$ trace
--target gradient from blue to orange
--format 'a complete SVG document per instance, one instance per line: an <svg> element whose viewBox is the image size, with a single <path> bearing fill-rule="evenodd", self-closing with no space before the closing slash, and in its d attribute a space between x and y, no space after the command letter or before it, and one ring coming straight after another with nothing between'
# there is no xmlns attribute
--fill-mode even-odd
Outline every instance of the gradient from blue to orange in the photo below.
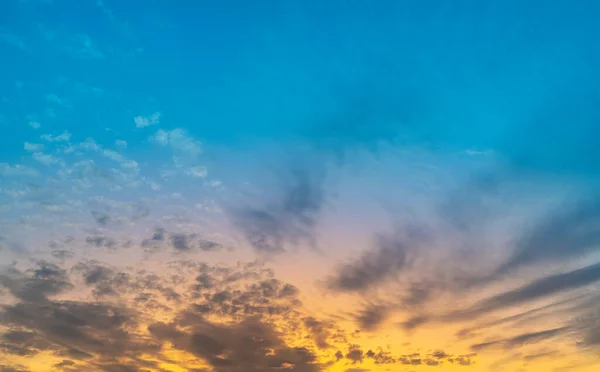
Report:
<svg viewBox="0 0 600 372"><path fill-rule="evenodd" d="M0 294L2 303L0 363L6 370L125 371L133 370L298 371L470 370L481 371L596 370L599 363L598 295L600 234L599 179L600 173L600 52L597 2L537 1L355 1L255 2L12 0L0 3L0 178ZM237 339L263 340L242 346Z"/></svg>

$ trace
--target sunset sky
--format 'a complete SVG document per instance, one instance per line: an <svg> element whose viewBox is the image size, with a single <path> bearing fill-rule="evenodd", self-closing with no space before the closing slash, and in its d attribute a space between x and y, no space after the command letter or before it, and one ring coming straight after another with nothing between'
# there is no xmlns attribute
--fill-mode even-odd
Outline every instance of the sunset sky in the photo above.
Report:
<svg viewBox="0 0 600 372"><path fill-rule="evenodd" d="M0 372L48 371L149 372L343 372L420 371L592 372L600 369L600 87L600 1L333 0L287 1L97 0L0 0Z"/></svg>

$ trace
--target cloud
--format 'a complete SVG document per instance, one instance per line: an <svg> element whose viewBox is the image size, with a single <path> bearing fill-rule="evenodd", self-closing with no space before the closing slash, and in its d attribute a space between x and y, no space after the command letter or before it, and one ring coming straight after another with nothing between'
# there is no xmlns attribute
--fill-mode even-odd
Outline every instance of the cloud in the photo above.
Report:
<svg viewBox="0 0 600 372"><path fill-rule="evenodd" d="M5 163L0 163L0 174L7 177L14 176L19 176L36 177L40 175L39 171L34 168L18 164L12 165Z"/></svg>
<svg viewBox="0 0 600 372"><path fill-rule="evenodd" d="M95 211L91 211L92 218L93 218L95 222L102 226L106 226L111 221L111 217L107 214L100 212Z"/></svg>
<svg viewBox="0 0 600 372"><path fill-rule="evenodd" d="M541 221L530 231L526 231L517 243L517 249L507 262L497 269L497 275L509 273L513 270L526 265L561 261L576 258L600 249L600 199L596 199L580 201L559 209Z"/></svg>
<svg viewBox="0 0 600 372"><path fill-rule="evenodd" d="M67 100L59 97L55 94L46 94L46 100L50 103L52 103L65 108L70 108L72 107L71 103Z"/></svg>
<svg viewBox="0 0 600 372"><path fill-rule="evenodd" d="M72 134L67 131L65 131L59 135L55 135L47 134L41 136L42 139L48 142L69 142L71 138Z"/></svg>
<svg viewBox="0 0 600 372"><path fill-rule="evenodd" d="M315 342L316 346L322 349L326 349L331 347L329 340L332 336L332 334L335 330L335 325L331 322L319 320L312 316L308 316L303 319L304 326L308 329L312 336Z"/></svg>
<svg viewBox="0 0 600 372"><path fill-rule="evenodd" d="M24 146L25 151L32 152L39 152L43 150L44 149L44 145L43 144L39 144L27 142L26 143L25 141Z"/></svg>
<svg viewBox="0 0 600 372"><path fill-rule="evenodd" d="M535 322L540 318L546 315L553 314L557 312L564 312L582 305L580 301L586 295L577 295L579 296L570 297L543 306L508 316L502 317L488 321L485 321L462 329L457 333L457 337L462 338L472 337L483 330L512 323L514 327L519 324Z"/></svg>
<svg viewBox="0 0 600 372"><path fill-rule="evenodd" d="M498 347L507 350L513 350L524 345L537 343L562 334L570 328L567 327L556 328L542 331L527 333L512 337L498 340L490 341L483 343L475 344L471 346L472 350L477 352L492 348Z"/></svg>
<svg viewBox="0 0 600 372"><path fill-rule="evenodd" d="M410 228L400 228L391 234L379 234L376 238L375 244L373 248L364 252L361 256L353 262L342 265L334 276L330 277L328 283L329 288L341 292L363 292L389 279L411 265L411 259L410 254L428 238L422 230Z"/></svg>
<svg viewBox="0 0 600 372"><path fill-rule="evenodd" d="M187 172L187 174L193 177L199 178L203 178L207 176L207 171L206 167L200 166L190 168Z"/></svg>
<svg viewBox="0 0 600 372"><path fill-rule="evenodd" d="M41 260L25 272L9 266L0 273L0 287L8 289L16 300L0 306L0 352L5 356L32 356L42 352L55 358L55 368L117 371L167 368L175 365L188 370L196 369L198 360L205 362L216 372L252 371L259 372L286 370L305 372L317 372L343 359L353 363L361 363L368 359L376 364L390 364L408 361L414 364L419 355L395 357L382 349L365 351L356 341L349 345L342 329L332 320L324 320L308 314L301 304L299 289L273 277L273 272L257 262L241 263L231 266L216 266L189 260L173 261L165 267L160 276L146 269L119 268L94 260L83 260L68 269ZM195 367L188 366L185 360L173 360L168 355L173 349L185 351L197 357ZM337 352L333 360L325 362L331 356L328 352L334 344L347 348L347 353ZM154 240L164 241L170 238L169 232L158 230ZM440 363L455 358L444 353L436 355ZM301 344L291 343L291 339L303 340ZM88 289L94 297L88 297Z"/></svg>
<svg viewBox="0 0 600 372"><path fill-rule="evenodd" d="M173 152L182 156L189 160L196 160L202 153L202 146L201 142L191 137L185 129L178 128L170 131L160 130L159 129L151 139L153 142L161 146L165 146L170 145Z"/></svg>
<svg viewBox="0 0 600 372"><path fill-rule="evenodd" d="M136 128L143 128L159 124L160 122L161 113L160 112L156 112L151 115L146 117L144 116L138 116L133 119L135 124Z"/></svg>
<svg viewBox="0 0 600 372"><path fill-rule="evenodd" d="M388 315L390 309L385 306L381 305L370 305L360 311L356 316L356 320L359 325L363 330L370 331L374 330L385 320Z"/></svg>
<svg viewBox="0 0 600 372"><path fill-rule="evenodd" d="M200 251L218 251L224 248L223 244L210 240L206 239L195 233L173 232L169 232L162 228L157 228L151 237L145 239L141 242L141 246L147 249L156 251L166 247L168 247L174 251L180 253Z"/></svg>
<svg viewBox="0 0 600 372"><path fill-rule="evenodd" d="M111 249L113 249L117 247L117 241L112 238L102 235L97 234L95 235L86 237L86 244L94 246L99 248L101 247Z"/></svg>
<svg viewBox="0 0 600 372"><path fill-rule="evenodd" d="M525 285L484 299L467 308L453 311L442 315L429 315L423 314L415 315L401 324L406 329L411 329L429 322L457 322L472 321L495 312L524 305L540 299L546 298L582 288L600 281L600 265L599 263L564 273L556 274L537 279ZM532 314L538 311L561 305L563 300L550 305L514 316L490 322L491 323L482 327L498 325L508 321L512 321ZM468 335L470 331L477 329L477 325L473 328L464 330L461 335Z"/></svg>
<svg viewBox="0 0 600 372"><path fill-rule="evenodd" d="M314 245L315 239L313 232L317 222L316 218L325 201L322 176L312 169L301 168L290 170L280 182L281 191L280 195L262 205L255 207L232 207L227 210L235 226L241 230L248 241L255 250L262 253L276 253L285 251L286 245L304 242Z"/></svg>
<svg viewBox="0 0 600 372"><path fill-rule="evenodd" d="M36 268L24 273L12 267L3 268L0 272L0 285L8 289L12 295L16 298L29 303L46 302L48 297L62 293L72 289L73 287L68 278L66 271L53 264L41 261Z"/></svg>
<svg viewBox="0 0 600 372"><path fill-rule="evenodd" d="M150 332L159 340L171 342L176 348L184 350L204 359L218 372L241 371L255 372L285 369L293 371L311 372L320 370L314 354L308 349L304 347L294 347L288 346L271 326L262 322L256 318L249 318L228 327L217 325L201 319L187 320L181 320L174 324L156 323L149 327ZM177 325L191 328L192 332L180 330Z"/></svg>
<svg viewBox="0 0 600 372"><path fill-rule="evenodd" d="M445 320L462 319L474 319L488 313L514 306L516 306L542 298L562 293L566 291L580 288L596 282L600 280L600 263L588 266L572 271L564 273L552 275L536 280L519 288L502 293L483 300L475 304L471 308L444 316Z"/></svg>
<svg viewBox="0 0 600 372"><path fill-rule="evenodd" d="M0 372L30 372L30 370L24 366L22 365L15 365L17 364L10 366L4 365L0 365Z"/></svg>

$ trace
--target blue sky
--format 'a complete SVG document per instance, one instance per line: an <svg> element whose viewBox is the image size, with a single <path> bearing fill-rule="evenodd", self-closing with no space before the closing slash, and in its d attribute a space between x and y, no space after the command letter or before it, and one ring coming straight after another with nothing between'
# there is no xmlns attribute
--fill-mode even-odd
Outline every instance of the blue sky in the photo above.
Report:
<svg viewBox="0 0 600 372"><path fill-rule="evenodd" d="M228 358L232 369L267 371L274 366L301 371L378 371L384 368L470 367L476 370L532 371L552 367L586 371L597 367L597 307L600 149L600 46L599 3L595 1L328 1L218 1L8 0L0 3L0 262L1 314L0 365L29 370L110 370L194 370L235 371L219 365L219 358ZM105 333L105 325L54 324L39 315L44 307L71 314L89 306L106 315L121 312L131 322ZM269 334L274 355L260 348L261 358L248 362L235 340L258 327ZM243 304L254 311L249 319L220 307L246 301L249 295L261 298ZM213 355L202 347L191 327L223 347ZM122 343L124 352L92 342L104 338ZM68 329L84 338L78 341L55 329ZM137 355L139 339L154 346ZM283 311L274 315L262 311L264 303ZM32 315L28 321L11 315L21 312ZM84 356L71 351L81 341ZM14 335L26 329L28 342Z"/></svg>

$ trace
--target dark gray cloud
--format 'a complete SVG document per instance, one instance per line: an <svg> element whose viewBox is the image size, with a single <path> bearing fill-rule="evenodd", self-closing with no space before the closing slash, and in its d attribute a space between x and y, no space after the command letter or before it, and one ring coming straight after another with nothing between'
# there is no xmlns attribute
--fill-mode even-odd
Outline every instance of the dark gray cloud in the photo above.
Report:
<svg viewBox="0 0 600 372"><path fill-rule="evenodd" d="M329 278L329 288L341 292L362 292L398 274L401 270L410 266L414 250L426 240L426 235L423 229L409 227L400 229L389 235L377 235L374 248L366 251L356 261L342 265L334 276Z"/></svg>
<svg viewBox="0 0 600 372"><path fill-rule="evenodd" d="M157 352L157 345L147 341L144 336L133 333L136 323L130 311L107 304L66 301L53 301L42 304L30 303L22 303L3 307L3 325L14 327L25 327L38 335L50 344L52 349L74 349L85 353L115 356L124 355L134 351Z"/></svg>
<svg viewBox="0 0 600 372"><path fill-rule="evenodd" d="M111 220L111 218L108 214L92 210L90 213L95 222L102 226L104 226L108 225Z"/></svg>
<svg viewBox="0 0 600 372"><path fill-rule="evenodd" d="M570 328L566 327L561 327L542 331L532 332L523 334L509 338L501 339L472 345L471 349L477 352L492 348L501 348L507 350L512 350L516 348L521 347L524 345L538 343L565 333Z"/></svg>
<svg viewBox="0 0 600 372"><path fill-rule="evenodd" d="M7 288L13 296L23 301L32 302L42 302L46 301L48 296L56 295L69 290L73 288L66 271L53 264L43 261L37 263L37 267L24 273L12 267L4 268L0 270L0 286Z"/></svg>
<svg viewBox="0 0 600 372"><path fill-rule="evenodd" d="M346 332L332 319L319 319L304 313L297 288L274 278L272 272L256 262L229 267L213 266L201 262L187 261L176 265L179 275L187 275L188 280L177 275L160 277L144 270L120 270L94 260L80 261L69 270L40 260L31 269L21 272L12 266L2 271L0 284L16 297L17 302L0 306L0 353L7 356L34 356L42 351L60 357L53 369L68 371L82 370L122 371L161 370L160 362L177 364L161 353L166 342L207 362L215 372L261 372L282 370L317 372L336 362L360 363L367 358L377 364L393 364L402 360L381 349L365 351L355 343L349 344ZM54 294L63 294L75 284L84 285L75 292L81 294L81 289L90 288L96 296L91 301L54 299ZM172 321L164 323L151 320L155 310L154 303L165 304L164 300L157 301L157 295L176 302L177 306L160 308L173 315ZM348 351L336 353L335 358L324 364L317 362L317 353L335 346ZM307 346L293 346L287 343L284 334L300 337ZM158 361L143 360L140 355L154 355ZM211 319L227 319L218 322Z"/></svg>
<svg viewBox="0 0 600 372"><path fill-rule="evenodd" d="M223 249L223 245L217 242L205 239L195 233L173 232L169 232L163 228L157 228L151 237L143 240L141 244L147 251L156 251L167 247L177 253L184 253L202 251L217 251Z"/></svg>
<svg viewBox="0 0 600 372"><path fill-rule="evenodd" d="M189 317L175 324L155 323L149 327L151 334L158 340L171 342L175 348L187 351L207 361L215 371L222 372L239 371L258 372L275 371L285 368L292 371L315 372L320 370L313 352L306 348L288 346L278 335L271 326L255 318L250 318L228 327L211 323L201 318L195 318L191 322ZM183 331L177 326L184 326L190 330Z"/></svg>
<svg viewBox="0 0 600 372"><path fill-rule="evenodd" d="M7 330L1 335L0 348L5 354L12 355L32 356L42 351L47 351L67 359L56 369L70 370L73 360L92 362L99 370L114 363L110 358L122 358L135 360L140 353L157 353L161 346L139 332L136 312L120 305L98 302L51 300L52 296L73 288L66 270L45 262L38 262L37 266L24 272L11 268L6 269L1 273L2 280L0 284L8 289L20 302L12 304L3 304L0 309L0 324ZM85 278L92 284L105 280L109 275L99 274L95 266Z"/></svg>
<svg viewBox="0 0 600 372"><path fill-rule="evenodd" d="M418 353L406 354L394 356L391 352L379 348L376 352L370 349L365 353L359 345L350 344L345 355L339 351L335 354L338 360L344 357L349 360L352 364L356 364L363 363L367 358L377 365L385 365L398 364L415 366L424 364L428 366L442 366L446 363L456 363L465 365L469 365L473 363L472 359L477 354L459 355L450 355L441 350L425 355Z"/></svg>
<svg viewBox="0 0 600 372"><path fill-rule="evenodd" d="M408 237L397 233L390 234L386 244L381 244L381 240L372 248L367 250L355 261L341 265L335 274L328 279L329 288L341 292L356 292L366 298L372 297L373 290L384 284L398 280L403 283L391 299L396 303L388 310L401 309L414 314L402 325L408 330L434 319L422 310L428 302L443 294L459 296L499 282L514 273L517 269L574 259L596 251L600 248L600 205L598 197L575 201L567 195L566 202L538 218L513 228L509 233L514 234L515 250L504 262L492 265L483 245L490 244L484 232L492 223L519 204L519 199L513 196L514 187L530 179L525 175L510 171L503 172L481 172L472 177L471 181L442 200L437 208L445 229L429 228L427 224L416 221L411 225L419 233ZM503 308L580 288L600 280L597 266L593 265L580 270L536 280L529 285L484 301L472 308L454 312L453 316L466 320L475 318ZM457 261L430 264L414 271L413 261L423 262L431 251L430 247L443 239L443 234L453 237L451 243L462 256L447 259ZM433 277L422 270L438 273ZM361 327L365 325L362 318L357 318ZM481 268L487 263L490 271Z"/></svg>
<svg viewBox="0 0 600 372"><path fill-rule="evenodd" d="M93 246L100 248L114 249L117 245L117 241L113 238L98 234L96 235L86 237L86 243Z"/></svg>
<svg viewBox="0 0 600 372"><path fill-rule="evenodd" d="M517 244L517 248L513 256L499 268L497 274L504 274L526 265L562 261L579 257L583 255L600 249L600 199L595 199L576 202L559 208L540 222L531 230L524 231Z"/></svg>
<svg viewBox="0 0 600 372"><path fill-rule="evenodd" d="M69 250L53 250L51 253L51 255L55 258L60 259L58 260L63 260L74 257L75 256L74 252L73 252Z"/></svg>
<svg viewBox="0 0 600 372"><path fill-rule="evenodd" d="M71 360L66 359L58 363L54 364L55 369L56 368L59 368L70 367L76 364L75 362Z"/></svg>
<svg viewBox="0 0 600 372"><path fill-rule="evenodd" d="M345 333L334 321L328 320L320 320L310 316L309 316L302 319L304 325L312 337L317 347L321 349L328 349L332 347L334 343L338 344L340 343L347 344L347 339Z"/></svg>
<svg viewBox="0 0 600 372"><path fill-rule="evenodd" d="M353 364L360 363L362 363L364 359L364 352L361 348L360 345L350 344L352 345L349 345L348 351L345 356L347 359L351 360Z"/></svg>
<svg viewBox="0 0 600 372"><path fill-rule="evenodd" d="M73 266L72 271L80 275L85 285L92 287L92 294L100 298L126 296L136 296L136 301L145 306L164 309L166 305L161 305L164 299L168 303L179 302L182 296L174 290L172 285L157 275L143 271L135 272L120 271L114 268L109 267L97 261L90 260L88 261L82 261Z"/></svg>
<svg viewBox="0 0 600 372"><path fill-rule="evenodd" d="M535 280L525 285L509 291L504 292L482 300L470 307L438 316L430 316L421 314L413 316L401 324L406 329L411 329L429 322L442 321L442 322L471 321L498 311L518 306L572 290L578 289L600 281L600 263L598 263L565 273L555 274ZM515 315L503 320L492 322L488 326L500 324L506 321L513 321L531 314L529 313ZM467 335L470 329L466 329L462 335Z"/></svg>
<svg viewBox="0 0 600 372"><path fill-rule="evenodd" d="M260 316L264 315L273 316L279 316L290 314L301 304L297 297L298 291L295 287L272 278L259 281L235 290L220 288L228 288L222 284L227 283L227 277L221 278L205 273L201 275L203 281L209 281L214 284L209 288L205 286L192 285L192 289L199 292L192 292L191 296L196 299L191 311L206 315L210 314L224 316Z"/></svg>
<svg viewBox="0 0 600 372"><path fill-rule="evenodd" d="M278 195L259 206L247 207L235 207L229 208L229 214L234 225L238 227L255 250L264 253L276 253L285 251L285 246L289 244L295 245L304 242L315 245L314 229L316 225L318 212L322 209L325 199L323 176L319 170L299 167L294 167L279 177Z"/></svg>
<svg viewBox="0 0 600 372"><path fill-rule="evenodd" d="M526 285L513 290L502 293L481 301L469 309L457 312L444 317L445 320L462 319L473 319L491 312L533 301L537 299L557 294L562 292L579 288L597 282L600 278L600 264L595 264L589 266L565 273L551 275L534 281Z"/></svg>
<svg viewBox="0 0 600 372"><path fill-rule="evenodd" d="M357 322L362 330L371 331L376 329L387 317L390 309L384 305L376 305L370 304L360 311L355 317Z"/></svg>
<svg viewBox="0 0 600 372"><path fill-rule="evenodd" d="M379 365L384 364L393 364L397 362L397 359L391 355L390 351L385 351L381 349L380 349L376 351L378 352L371 351L373 350L368 350L365 355L368 358L372 359L374 363Z"/></svg>
<svg viewBox="0 0 600 372"><path fill-rule="evenodd" d="M551 314L557 311L572 311L577 312L581 306L582 302L580 300L586 296L581 295L554 302L550 304L512 315L476 324L472 326L462 329L457 333L457 337L462 338L466 338L475 336L482 331L494 327L509 324L514 327L519 324L539 321L539 319L545 315ZM590 304L583 301L584 308L587 308Z"/></svg>
<svg viewBox="0 0 600 372"><path fill-rule="evenodd" d="M583 340L583 344L587 346L596 346L600 345L600 326L596 325L594 325L589 328L588 328L586 332Z"/></svg>

